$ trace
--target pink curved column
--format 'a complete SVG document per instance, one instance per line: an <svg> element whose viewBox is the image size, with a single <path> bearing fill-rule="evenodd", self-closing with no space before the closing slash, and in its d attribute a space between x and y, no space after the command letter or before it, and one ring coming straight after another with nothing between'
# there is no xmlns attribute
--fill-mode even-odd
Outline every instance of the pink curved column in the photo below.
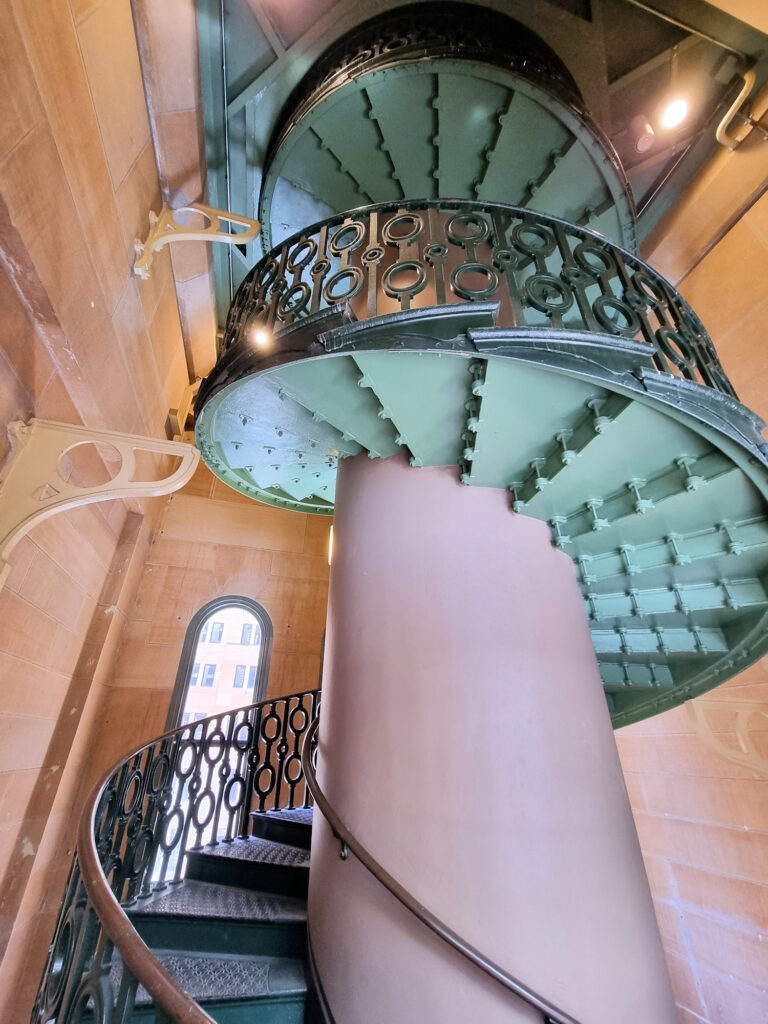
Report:
<svg viewBox="0 0 768 1024"><path fill-rule="evenodd" d="M551 545L548 526L511 512L504 492L460 486L455 468L411 469L403 457L374 461L359 455L340 464L328 621L319 766L320 781L343 821L388 871L467 941L584 1024L674 1024L676 1017L658 931L573 563ZM316 813L310 887L310 933L319 972L337 1024L537 1021L543 1019L427 932L354 859L340 860L338 844Z"/></svg>

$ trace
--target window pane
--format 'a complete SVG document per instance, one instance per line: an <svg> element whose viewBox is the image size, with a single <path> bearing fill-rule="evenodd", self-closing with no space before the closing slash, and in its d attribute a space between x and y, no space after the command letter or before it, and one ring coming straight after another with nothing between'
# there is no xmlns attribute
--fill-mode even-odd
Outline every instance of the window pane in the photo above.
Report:
<svg viewBox="0 0 768 1024"><path fill-rule="evenodd" d="M248 680L247 684L248 688L253 688L255 684L256 672L256 666L250 666L248 672Z"/></svg>
<svg viewBox="0 0 768 1024"><path fill-rule="evenodd" d="M210 641L212 643L220 643L222 639L223 629L223 622L212 622Z"/></svg>
<svg viewBox="0 0 768 1024"><path fill-rule="evenodd" d="M233 685L237 688L242 688L244 685L245 673L246 665L236 665L235 669Z"/></svg>
<svg viewBox="0 0 768 1024"><path fill-rule="evenodd" d="M205 664L201 684L202 687L212 687L214 681L216 670L216 664Z"/></svg>
<svg viewBox="0 0 768 1024"><path fill-rule="evenodd" d="M210 623L207 619L200 633L199 642L206 642L207 637Z"/></svg>
<svg viewBox="0 0 768 1024"><path fill-rule="evenodd" d="M247 623L242 625L240 644L243 645L250 645L251 641L252 627L251 623Z"/></svg>
<svg viewBox="0 0 768 1024"><path fill-rule="evenodd" d="M195 663L193 666L191 675L190 676L190 686L196 686L198 682L200 667L199 663Z"/></svg>

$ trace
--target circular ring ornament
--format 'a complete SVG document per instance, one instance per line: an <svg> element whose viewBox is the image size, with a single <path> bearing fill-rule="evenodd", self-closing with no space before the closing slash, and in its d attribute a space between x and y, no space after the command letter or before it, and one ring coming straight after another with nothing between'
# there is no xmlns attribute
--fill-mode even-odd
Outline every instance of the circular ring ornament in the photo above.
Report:
<svg viewBox="0 0 768 1024"><path fill-rule="evenodd" d="M655 333L656 342L662 353L682 372L687 376L694 376L697 369L697 362L688 342L682 334L666 327L661 327Z"/></svg>
<svg viewBox="0 0 768 1024"><path fill-rule="evenodd" d="M199 800L195 802L192 812L193 821L196 827L201 830L205 828L211 821L215 812L216 802L213 792L207 788L202 794ZM204 812L202 808L206 808Z"/></svg>
<svg viewBox="0 0 768 1024"><path fill-rule="evenodd" d="M445 262L448 252L448 247L440 243L431 243L424 248L424 256L427 262L432 266Z"/></svg>
<svg viewBox="0 0 768 1024"><path fill-rule="evenodd" d="M451 274L451 285L454 292L462 298L469 300L483 300L491 298L499 286L499 276L496 270L492 267L479 262L468 262L456 267ZM466 284L462 284L461 279L471 274L483 274L487 279L487 284L484 288L473 287Z"/></svg>
<svg viewBox="0 0 768 1024"><path fill-rule="evenodd" d="M609 252L601 248L597 244L586 242L581 242L574 248L574 257L581 268L593 278L608 274L616 274L616 264Z"/></svg>
<svg viewBox="0 0 768 1024"><path fill-rule="evenodd" d="M422 234L424 225L421 216L414 214L407 213L395 216L386 223L382 230L382 237L387 244L396 247L403 244L410 244ZM406 230L402 233L395 234L395 229L405 226Z"/></svg>
<svg viewBox="0 0 768 1024"><path fill-rule="evenodd" d="M297 316L305 310L309 302L311 294L309 286L305 282L300 282L291 286L283 295L279 301L278 306L278 316L283 317L290 315Z"/></svg>
<svg viewBox="0 0 768 1024"><path fill-rule="evenodd" d="M371 246L362 254L361 259L363 263L367 266L379 265L385 257L385 250L380 246Z"/></svg>
<svg viewBox="0 0 768 1024"><path fill-rule="evenodd" d="M120 808L120 815L127 817L133 814L142 796L142 776L140 771L136 768L127 778L122 789Z"/></svg>
<svg viewBox="0 0 768 1024"><path fill-rule="evenodd" d="M640 323L636 313L628 304L612 296L600 295L593 303L593 311L600 324L609 332L627 338L634 338L640 328Z"/></svg>
<svg viewBox="0 0 768 1024"><path fill-rule="evenodd" d="M548 315L560 315L566 312L571 306L574 300L573 293L565 282L551 274L536 274L526 280L525 285L525 293L530 304L539 311Z"/></svg>
<svg viewBox="0 0 768 1024"><path fill-rule="evenodd" d="M327 280L323 288L323 297L328 304L332 305L353 298L361 289L364 282L364 277L360 268L353 266L338 270ZM335 295L334 290L339 284L348 279L349 283L344 290Z"/></svg>
<svg viewBox="0 0 768 1024"><path fill-rule="evenodd" d="M148 864L153 851L154 836L151 828L144 828L138 838L134 847L131 862L131 877L136 878L142 875Z"/></svg>
<svg viewBox="0 0 768 1024"><path fill-rule="evenodd" d="M336 256L340 256L345 251L353 252L362 245L366 233L365 226L359 221L352 221L337 228L329 240L328 247L331 253Z"/></svg>
<svg viewBox="0 0 768 1024"><path fill-rule="evenodd" d="M314 278L323 277L331 268L330 262L325 258L321 258L313 265L310 271L311 276L316 277Z"/></svg>
<svg viewBox="0 0 768 1024"><path fill-rule="evenodd" d="M75 935L79 930L79 919L82 915L77 912L74 906L70 906L56 937L51 958L51 964L46 982L44 1001L47 1013L46 1019L51 1019L55 1017L54 1011L57 1007L63 994L65 985L69 975L74 948L74 941Z"/></svg>
<svg viewBox="0 0 768 1024"><path fill-rule="evenodd" d="M512 269L517 268L520 262L519 255L512 250L507 248L498 248L493 251L492 257L494 264L503 272L505 273Z"/></svg>
<svg viewBox="0 0 768 1024"><path fill-rule="evenodd" d="M286 261L286 271L294 273L303 269L311 262L317 251L317 243L314 238L308 238L300 241L295 245L289 254Z"/></svg>
<svg viewBox="0 0 768 1024"><path fill-rule="evenodd" d="M478 244L486 240L490 233L490 227L487 221L478 214L470 213L461 213L453 215L446 225L446 233L451 242L459 246L464 246L468 244ZM462 227L469 231L461 231Z"/></svg>
<svg viewBox="0 0 768 1024"><path fill-rule="evenodd" d="M232 743L234 748L242 752L249 750L253 739L253 725L248 721L243 721L236 726L233 733Z"/></svg>
<svg viewBox="0 0 768 1024"><path fill-rule="evenodd" d="M78 989L63 1024L80 1024L84 1021L92 1021L98 1024L104 1024L108 1019L106 1015L107 1006L112 1003L112 993L109 975L98 978L87 977L83 980Z"/></svg>
<svg viewBox="0 0 768 1024"><path fill-rule="evenodd" d="M223 796L225 805L229 811L233 812L240 809L244 802L246 791L246 783L244 778L239 775L234 775L228 782L225 787ZM236 792L236 796L232 797L234 792Z"/></svg>
<svg viewBox="0 0 768 1024"><path fill-rule="evenodd" d="M647 301L647 303L655 307L665 307L668 305L666 296L659 282L654 280L646 271L638 270L633 274L631 279L637 290Z"/></svg>
<svg viewBox="0 0 768 1024"><path fill-rule="evenodd" d="M560 272L560 277L568 286L583 286L589 284L593 280L592 275L587 273L581 267L571 264L565 264Z"/></svg>
<svg viewBox="0 0 768 1024"><path fill-rule="evenodd" d="M169 754L162 753L155 758L150 767L148 774L147 790L150 796L154 796L163 791L170 780L171 772L171 766Z"/></svg>
<svg viewBox="0 0 768 1024"><path fill-rule="evenodd" d="M216 729L206 740L204 745L203 752L206 762L211 765L217 764L224 755L225 751L226 739L221 729Z"/></svg>
<svg viewBox="0 0 768 1024"><path fill-rule="evenodd" d="M427 276L426 271L422 263L416 260L404 260L391 265L384 273L382 281L382 288L390 298L411 298L423 290L427 283ZM394 282L394 278L401 274L415 273L416 277L410 284L398 285Z"/></svg>
<svg viewBox="0 0 768 1024"><path fill-rule="evenodd" d="M264 740L268 742L273 742L279 737L281 730L281 721L279 715L273 711L263 718L260 731Z"/></svg>
<svg viewBox="0 0 768 1024"><path fill-rule="evenodd" d="M191 737L183 742L179 749L176 765L176 774L178 778L185 780L190 777L195 769L198 751L196 743Z"/></svg>
<svg viewBox="0 0 768 1024"><path fill-rule="evenodd" d="M180 840L183 833L184 825L184 813L181 808L177 808L166 817L162 825L160 840L160 845L164 851L168 851L172 850ZM171 832L175 826L175 831L171 836Z"/></svg>
<svg viewBox="0 0 768 1024"><path fill-rule="evenodd" d="M254 780L254 787L259 796L265 797L271 792L274 787L276 779L275 769L270 764L263 764L259 769ZM263 777L267 777L268 784L265 788L262 782Z"/></svg>
<svg viewBox="0 0 768 1024"><path fill-rule="evenodd" d="M303 773L300 755L296 754L292 754L285 762L284 771L284 778L292 785L296 785L301 780Z"/></svg>
<svg viewBox="0 0 768 1024"><path fill-rule="evenodd" d="M294 734L298 736L306 729L308 722L308 715L306 709L302 706L298 706L290 712L288 721L290 728Z"/></svg>
<svg viewBox="0 0 768 1024"><path fill-rule="evenodd" d="M531 223L518 223L512 229L510 237L515 247L527 255L533 257L550 255L556 249L556 241L550 229L543 225Z"/></svg>
<svg viewBox="0 0 768 1024"><path fill-rule="evenodd" d="M261 268L256 278L256 285L263 289L267 289L276 280L279 270L279 265L276 259L270 257Z"/></svg>

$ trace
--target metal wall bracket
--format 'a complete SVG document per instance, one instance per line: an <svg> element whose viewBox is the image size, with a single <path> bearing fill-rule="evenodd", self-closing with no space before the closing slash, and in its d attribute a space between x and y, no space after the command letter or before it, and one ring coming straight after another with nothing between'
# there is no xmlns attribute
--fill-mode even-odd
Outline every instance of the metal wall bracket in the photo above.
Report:
<svg viewBox="0 0 768 1024"><path fill-rule="evenodd" d="M136 259L134 265L134 275L148 280L154 253L170 242L185 240L224 242L233 245L244 245L254 240L260 232L260 221L196 203L173 210L164 205L159 215L150 210L149 219L150 229L147 238L143 243L137 239L134 244ZM189 216L202 215L207 222L206 226L187 227L178 217L185 214ZM223 228L223 221L231 224L231 231ZM239 226L245 230L236 231L234 226Z"/></svg>
<svg viewBox="0 0 768 1024"><path fill-rule="evenodd" d="M6 560L15 545L35 524L59 512L102 500L150 497L170 493L180 488L192 477L199 460L199 451L187 444L42 420L32 419L28 423L13 421L8 428L13 449L0 475L0 588L4 583L10 568ZM112 479L94 486L80 486L65 478L62 472L62 457L81 445L108 445L119 454L120 467ZM173 471L159 478L145 479L137 462L137 453L159 456L175 456L181 461Z"/></svg>
<svg viewBox="0 0 768 1024"><path fill-rule="evenodd" d="M754 716L768 717L768 705L760 702L736 701L723 702L698 698L685 704L698 736L709 749L723 758L768 779L768 759L756 746L749 731ZM732 727L738 743L738 749L723 742L713 730L712 723L707 716L708 711L726 712L732 715Z"/></svg>

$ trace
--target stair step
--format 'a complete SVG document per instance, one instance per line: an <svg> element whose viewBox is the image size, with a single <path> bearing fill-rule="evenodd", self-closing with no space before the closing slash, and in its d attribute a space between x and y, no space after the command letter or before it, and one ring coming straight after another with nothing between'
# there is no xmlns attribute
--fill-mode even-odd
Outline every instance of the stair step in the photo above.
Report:
<svg viewBox="0 0 768 1024"><path fill-rule="evenodd" d="M256 837L308 850L311 844L312 826L312 808L296 808L298 809L263 812L252 812L252 834Z"/></svg>
<svg viewBox="0 0 768 1024"><path fill-rule="evenodd" d="M130 914L134 927L149 947L187 951L303 957L306 947L306 903L302 899L195 880L188 878L170 891L158 893L138 905Z"/></svg>
<svg viewBox="0 0 768 1024"><path fill-rule="evenodd" d="M301 898L306 898L309 878L309 851L255 837L247 839L236 839L228 843L220 843L216 846L188 853L186 873L186 878Z"/></svg>
<svg viewBox="0 0 768 1024"><path fill-rule="evenodd" d="M222 1024L303 1024L307 989L304 966L301 960L273 957L189 954L160 949L153 952L186 992ZM149 993L141 986L137 989L135 1009L131 1017L131 1022L155 1022L155 1010ZM112 984L118 991L123 966L119 960L112 967Z"/></svg>

